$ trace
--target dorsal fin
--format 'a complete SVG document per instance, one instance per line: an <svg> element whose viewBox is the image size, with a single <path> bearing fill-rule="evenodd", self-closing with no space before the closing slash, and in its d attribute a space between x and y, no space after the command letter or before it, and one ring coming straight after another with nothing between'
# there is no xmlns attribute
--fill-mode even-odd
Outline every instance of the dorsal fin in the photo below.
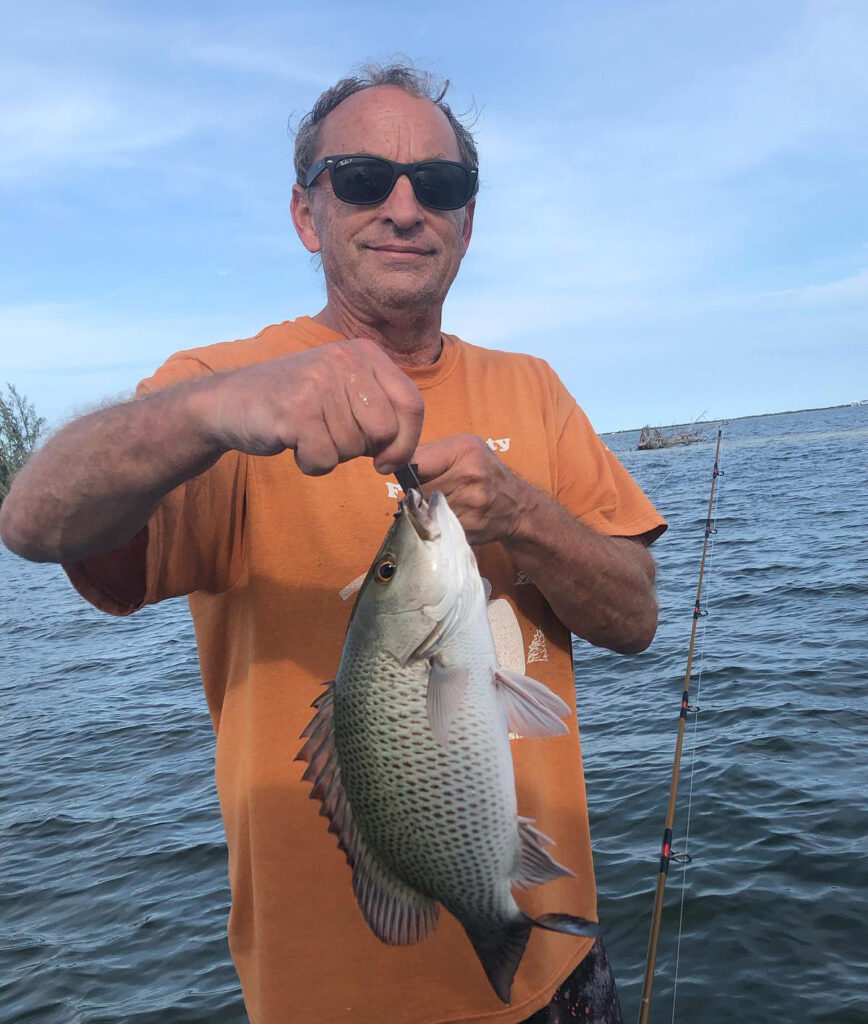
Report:
<svg viewBox="0 0 868 1024"><path fill-rule="evenodd" d="M432 933L437 924L439 908L436 902L418 893L392 874L380 864L356 825L351 806L342 782L338 754L334 739L334 682L328 682L324 693L314 702L316 713L302 735L308 738L295 759L309 762L302 779L312 782L311 798L321 800L321 814L329 818L329 831L337 835L338 843L353 871L353 890L365 920L377 937L388 944L401 945L420 941Z"/></svg>
<svg viewBox="0 0 868 1024"><path fill-rule="evenodd" d="M381 941L391 945L405 945L424 940L435 930L439 915L439 907L436 901L422 895L399 880L384 867L359 837L356 844L358 853L353 870L353 891L368 925Z"/></svg>

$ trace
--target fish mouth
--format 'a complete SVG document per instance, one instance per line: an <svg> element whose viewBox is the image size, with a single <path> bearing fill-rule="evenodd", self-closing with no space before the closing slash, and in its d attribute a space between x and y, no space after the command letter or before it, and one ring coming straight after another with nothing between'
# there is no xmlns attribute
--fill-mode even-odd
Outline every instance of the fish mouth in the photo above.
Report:
<svg viewBox="0 0 868 1024"><path fill-rule="evenodd" d="M415 531L421 540L431 542L440 539L442 532L438 521L438 510L443 498L441 492L435 492L427 503L421 493L412 488L407 494L402 505L405 513Z"/></svg>

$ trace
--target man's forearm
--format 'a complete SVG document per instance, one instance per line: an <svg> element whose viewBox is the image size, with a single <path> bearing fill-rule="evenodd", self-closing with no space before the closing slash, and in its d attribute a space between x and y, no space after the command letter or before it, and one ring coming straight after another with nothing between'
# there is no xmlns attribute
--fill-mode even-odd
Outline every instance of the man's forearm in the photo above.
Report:
<svg viewBox="0 0 868 1024"><path fill-rule="evenodd" d="M500 541L514 560L542 592L561 621L578 636L621 653L638 653L649 645L656 629L657 608L654 590L655 569L653 560L641 540L605 536L583 525L563 507L506 467L477 435L458 435L421 445L414 457L427 492L441 490L460 520L471 545Z"/></svg>
<svg viewBox="0 0 868 1024"><path fill-rule="evenodd" d="M376 343L367 339L350 339L193 380L145 398L105 409L76 421L55 435L24 467L0 511L0 537L9 548L30 560L71 562L114 550L136 535L159 503L177 485L205 471L225 452L233 450L256 456L270 456L291 449L302 472L312 475L328 473L339 463L367 454L381 473L406 463L417 445L425 407L418 389Z"/></svg>
<svg viewBox="0 0 868 1024"><path fill-rule="evenodd" d="M205 383L197 382L95 412L76 421L59 431L24 465L0 511L0 534L8 548L33 561L77 561L120 546L144 526L156 506L175 486L209 468L223 451L205 429L202 417L197 414L197 401Z"/></svg>
<svg viewBox="0 0 868 1024"><path fill-rule="evenodd" d="M641 541L622 537L608 537L584 525L546 495L527 485L518 526L504 544L512 558L542 592L558 617L572 632L594 644L625 654L637 653L645 649L653 638L657 622L657 606L654 591L655 569L653 560Z"/></svg>

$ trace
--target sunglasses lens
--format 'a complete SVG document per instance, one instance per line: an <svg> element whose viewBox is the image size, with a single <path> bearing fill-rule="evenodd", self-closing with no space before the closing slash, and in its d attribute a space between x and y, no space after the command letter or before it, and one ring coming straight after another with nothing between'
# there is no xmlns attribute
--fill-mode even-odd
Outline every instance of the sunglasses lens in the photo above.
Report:
<svg viewBox="0 0 868 1024"><path fill-rule="evenodd" d="M332 185L335 195L343 201L356 204L374 204L384 199L391 189L393 178L392 168L385 162L372 158L353 157L337 162L332 169Z"/></svg>
<svg viewBox="0 0 868 1024"><path fill-rule="evenodd" d="M453 210L464 206L470 198L471 180L469 172L459 164L438 161L418 165L412 176L412 182L415 194L420 203L430 208L440 210Z"/></svg>
<svg viewBox="0 0 868 1024"><path fill-rule="evenodd" d="M335 162L331 168L331 180L334 193L340 200L353 204L366 205L379 203L389 195L395 182L396 170L390 162L376 157L360 156L348 156ZM437 160L413 165L411 181L417 200L426 207L437 210L454 210L463 206L470 200L473 184L471 172L460 164Z"/></svg>

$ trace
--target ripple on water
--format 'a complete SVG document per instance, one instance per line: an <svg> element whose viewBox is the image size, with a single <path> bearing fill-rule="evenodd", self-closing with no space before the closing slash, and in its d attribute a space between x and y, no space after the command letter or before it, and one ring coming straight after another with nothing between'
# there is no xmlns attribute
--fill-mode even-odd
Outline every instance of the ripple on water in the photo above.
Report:
<svg viewBox="0 0 868 1024"><path fill-rule="evenodd" d="M736 421L726 428L712 558L704 592L710 615L700 622L691 698L703 711L688 723L674 844L694 857L691 867L670 870L651 1018L670 1019L682 895L683 925L678 971L677 1020L706 1024L787 1020L864 1024L868 1002L864 923L868 918L868 791L864 785L868 698L865 508L853 496L853 481L861 478L868 407ZM0 549L0 619L6 660L0 679L4 710L0 781L0 1024L243 1024L245 1017L225 938L228 899L226 857L213 781L214 738L198 682L196 653L185 604L175 601L120 621L104 618L77 598L55 567L26 565ZM627 659L576 642L577 689L600 906L627 1020L636 1018L706 513L713 445L637 453L637 432L607 439L672 523L656 549L661 625L650 651Z"/></svg>

